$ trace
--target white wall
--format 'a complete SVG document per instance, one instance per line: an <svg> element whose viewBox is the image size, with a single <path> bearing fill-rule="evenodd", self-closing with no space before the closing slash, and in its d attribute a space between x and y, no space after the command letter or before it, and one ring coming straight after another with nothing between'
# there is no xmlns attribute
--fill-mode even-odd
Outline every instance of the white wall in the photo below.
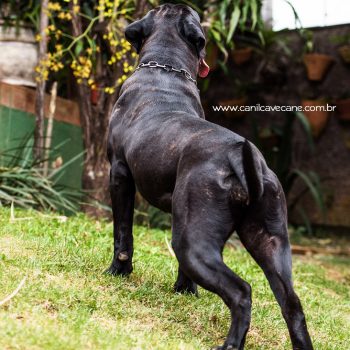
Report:
<svg viewBox="0 0 350 350"><path fill-rule="evenodd" d="M303 27L326 26L346 23L350 23L350 0L290 0L290 3L294 6L300 18ZM273 28L276 30L287 28L295 28L294 14L290 6L286 2L285 0L272 0L273 10Z"/></svg>

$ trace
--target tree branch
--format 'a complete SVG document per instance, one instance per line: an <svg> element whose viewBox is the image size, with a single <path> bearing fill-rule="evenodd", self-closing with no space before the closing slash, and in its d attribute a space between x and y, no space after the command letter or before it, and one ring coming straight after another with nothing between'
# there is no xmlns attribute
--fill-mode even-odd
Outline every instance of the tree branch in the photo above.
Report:
<svg viewBox="0 0 350 350"><path fill-rule="evenodd" d="M44 146L44 122L45 92L46 82L44 79L40 79L37 83L36 91L35 110L36 118L35 122L34 143L34 158L38 159L42 158ZM39 64L46 58L47 54L47 35L45 30L48 26L48 13L47 15L48 0L42 0L41 3L40 26L40 33L41 39L39 45Z"/></svg>
<svg viewBox="0 0 350 350"><path fill-rule="evenodd" d="M82 84L77 84L78 96L78 101L80 109L80 119L82 127L83 133L83 139L86 152L86 161L93 156L92 145L91 131L92 109L90 97L90 88ZM74 37L77 38L81 37L83 34L83 27L81 17L73 11L74 2L72 1L68 4L71 11L72 19L72 32ZM80 2L77 3L80 5Z"/></svg>

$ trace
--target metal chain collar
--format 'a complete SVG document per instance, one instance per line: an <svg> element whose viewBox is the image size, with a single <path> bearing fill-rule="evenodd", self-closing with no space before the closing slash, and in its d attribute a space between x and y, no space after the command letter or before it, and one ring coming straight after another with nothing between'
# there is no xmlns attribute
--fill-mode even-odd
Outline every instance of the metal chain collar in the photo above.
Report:
<svg viewBox="0 0 350 350"><path fill-rule="evenodd" d="M159 68L163 69L168 72L176 72L181 74L188 80L196 84L197 86L197 81L194 79L193 79L191 75L187 70L183 69L177 69L172 66L168 64L166 64L162 65L155 61L150 61L147 63L140 63L136 69L134 70L136 71L140 69L141 68Z"/></svg>

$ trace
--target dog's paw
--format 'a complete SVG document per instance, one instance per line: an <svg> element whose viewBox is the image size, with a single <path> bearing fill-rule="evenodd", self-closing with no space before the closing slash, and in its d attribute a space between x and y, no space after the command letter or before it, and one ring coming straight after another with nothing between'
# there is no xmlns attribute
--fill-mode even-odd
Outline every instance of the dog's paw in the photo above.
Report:
<svg viewBox="0 0 350 350"><path fill-rule="evenodd" d="M214 350L238 350L238 348L236 348L231 345L225 346L227 345L222 345L224 346L217 346L211 349Z"/></svg>
<svg viewBox="0 0 350 350"><path fill-rule="evenodd" d="M189 283L183 284L177 284L177 282L174 286L174 289L175 293L188 294L192 294L198 297L199 297L198 291L197 288L197 284L196 284L193 282Z"/></svg>
<svg viewBox="0 0 350 350"><path fill-rule="evenodd" d="M118 275L123 276L127 276L131 273L133 269L132 267L132 263L127 262L129 261L123 262L117 261L113 261L111 265L108 269L104 271L104 274L112 275L114 276Z"/></svg>

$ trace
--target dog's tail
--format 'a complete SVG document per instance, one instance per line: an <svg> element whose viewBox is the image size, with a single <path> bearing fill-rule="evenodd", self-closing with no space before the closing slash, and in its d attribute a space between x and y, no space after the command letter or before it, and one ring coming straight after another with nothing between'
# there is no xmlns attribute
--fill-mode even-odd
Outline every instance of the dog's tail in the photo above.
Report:
<svg viewBox="0 0 350 350"><path fill-rule="evenodd" d="M231 165L238 178L249 197L249 202L255 201L261 198L263 194L264 190L263 179L263 159L259 155L258 150L246 139L241 147L241 152L236 152L229 157Z"/></svg>

